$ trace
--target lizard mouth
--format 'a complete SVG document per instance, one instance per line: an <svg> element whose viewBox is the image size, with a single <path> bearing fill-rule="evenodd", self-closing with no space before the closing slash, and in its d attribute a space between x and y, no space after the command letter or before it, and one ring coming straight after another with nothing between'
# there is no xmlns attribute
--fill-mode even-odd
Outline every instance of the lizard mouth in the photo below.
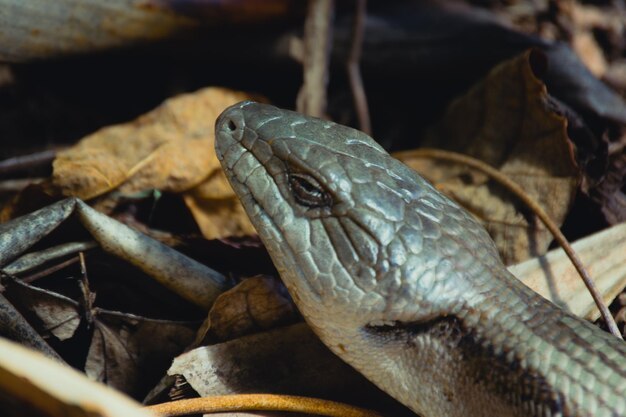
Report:
<svg viewBox="0 0 626 417"><path fill-rule="evenodd" d="M281 211L272 210L282 198L276 179L259 159L252 148L257 139L254 120L250 125L244 111L245 106L257 104L252 102L242 102L225 110L216 121L216 153L228 180L242 204L249 218L267 249L283 280L292 294L297 293L300 285L307 286L309 294L317 294L318 291L312 288L294 250L291 246L275 216L285 216ZM256 127L261 127L263 123L257 123Z"/></svg>
<svg viewBox="0 0 626 417"><path fill-rule="evenodd" d="M272 182L272 178L263 165L256 157L250 148L250 144L244 141L245 132L250 129L247 124L243 109L247 106L256 103L248 101L244 101L230 107L223 111L216 121L215 134L215 151L230 184L241 201L253 224L261 236L272 230L278 235L278 227L261 202L257 199L248 183L252 177L265 177L268 182Z"/></svg>

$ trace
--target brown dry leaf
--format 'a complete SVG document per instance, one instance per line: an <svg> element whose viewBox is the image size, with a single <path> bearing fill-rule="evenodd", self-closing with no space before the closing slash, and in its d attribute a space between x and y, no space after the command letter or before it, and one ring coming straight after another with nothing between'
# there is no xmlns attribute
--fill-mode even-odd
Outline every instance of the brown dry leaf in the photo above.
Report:
<svg viewBox="0 0 626 417"><path fill-rule="evenodd" d="M260 275L246 279L236 286L220 295L209 313L210 327L211 332L221 341L230 340L257 331L270 329L283 324L295 322L298 317L297 311L284 286L278 281L270 277Z"/></svg>
<svg viewBox="0 0 626 417"><path fill-rule="evenodd" d="M518 184L540 204L557 224L561 224L572 202L579 178L567 132L567 119L555 111L555 103L551 102L545 86L537 76L545 66L542 54L529 51L492 69L485 80L478 83L464 96L453 102L440 122L427 133L423 146L443 148L470 155L498 168ZM401 159L470 211L483 222L494 239L506 263L510 264L545 253L553 236L513 197L482 174L457 164L414 158L407 152Z"/></svg>
<svg viewBox="0 0 626 417"><path fill-rule="evenodd" d="M51 333L57 338L62 341L73 337L81 321L81 314L78 302L71 299L60 294L30 285L16 279L11 279L7 278L5 283L6 287L6 295L12 302L17 304L21 307L20 310L27 312L29 316L34 315L40 320L44 330L47 333Z"/></svg>
<svg viewBox="0 0 626 417"><path fill-rule="evenodd" d="M247 94L221 88L207 88L194 93L181 95L168 100L156 109L127 124L108 127L86 137L73 147L59 154L54 162L53 181L62 191L64 195L90 199L116 189L120 192L128 194L148 189L157 189L174 192L180 192L194 187L220 167L213 150L214 134L214 121L225 107L252 97Z"/></svg>
<svg viewBox="0 0 626 417"><path fill-rule="evenodd" d="M195 391L202 396L237 394L235 393L276 392L300 395L319 395L320 391L335 393L355 389L365 393L371 383L330 352L304 322L290 326L283 327L238 338L227 342L196 348L175 358L168 372L169 375L182 375Z"/></svg>
<svg viewBox="0 0 626 417"><path fill-rule="evenodd" d="M128 314L97 310L93 335L85 366L85 372L92 379L106 384L131 395L144 395L147 391L163 374L173 357L181 353L194 337L197 323L178 322L163 320L154 320Z"/></svg>
<svg viewBox="0 0 626 417"><path fill-rule="evenodd" d="M238 199L234 193L221 169L216 169L208 179L198 186L183 195L184 201L192 213L203 235L208 239L213 239L231 236L242 236L251 235L256 233Z"/></svg>

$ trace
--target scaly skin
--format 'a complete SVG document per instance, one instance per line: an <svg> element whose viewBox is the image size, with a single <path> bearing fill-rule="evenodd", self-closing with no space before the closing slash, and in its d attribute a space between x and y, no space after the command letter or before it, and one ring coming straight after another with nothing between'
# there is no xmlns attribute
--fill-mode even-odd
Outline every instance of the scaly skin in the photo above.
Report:
<svg viewBox="0 0 626 417"><path fill-rule="evenodd" d="M389 155L368 136L350 128L262 104L243 102L229 108L219 117L216 127L216 151L228 178L270 254L280 274L307 322L331 350L391 395L424 417L501 417L516 416L611 417L626 416L626 343L563 311L533 292L506 271L485 229L456 204L437 191L419 175Z"/></svg>

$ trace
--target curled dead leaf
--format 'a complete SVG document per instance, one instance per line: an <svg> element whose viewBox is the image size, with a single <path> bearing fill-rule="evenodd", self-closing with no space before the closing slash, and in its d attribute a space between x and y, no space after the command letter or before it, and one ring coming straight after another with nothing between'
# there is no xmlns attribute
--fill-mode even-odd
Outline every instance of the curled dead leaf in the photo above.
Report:
<svg viewBox="0 0 626 417"><path fill-rule="evenodd" d="M557 104L548 96L546 88L538 76L545 68L544 56L540 52L530 51L497 66L465 95L452 102L441 121L427 133L423 146L441 148L467 154L484 161L500 170L524 188L528 194L535 198L557 224L562 224L574 197L580 175L574 160L572 146L567 133L567 119L559 113ZM504 260L509 264L545 253L552 238L549 232L523 207L504 190L492 182L483 174L466 167L444 162L412 157L409 151L398 156L401 160L419 172L481 220L492 235Z"/></svg>
<svg viewBox="0 0 626 417"><path fill-rule="evenodd" d="M250 95L221 88L207 88L194 93L178 96L166 101L156 109L127 124L108 127L86 137L73 147L59 154L53 164L53 183L62 190L63 195L90 199L115 189L122 193L132 193L148 189L157 189L174 192L180 192L194 187L220 166L213 152L214 132L214 121L223 109L234 103L250 98Z"/></svg>
<svg viewBox="0 0 626 417"><path fill-rule="evenodd" d="M73 337L81 321L81 315L78 302L60 294L30 285L19 280L6 278L7 294L11 301L18 304L32 315L36 316L41 323L45 333L50 333L62 341Z"/></svg>
<svg viewBox="0 0 626 417"><path fill-rule="evenodd" d="M221 88L207 88L194 93L182 95L165 101L160 107L128 124L108 127L85 138L75 146L59 154L54 162L53 182L65 195L88 199L101 196L114 190L122 194L130 194L149 189L157 189L176 193L185 192L183 198L205 237L210 239L231 236L240 236L254 234L254 230L223 174L214 151L214 122L223 109L245 99L265 100L261 98ZM105 195L98 202L98 207L103 210L110 206Z"/></svg>
<svg viewBox="0 0 626 417"><path fill-rule="evenodd" d="M296 321L298 317L296 308L283 285L271 277L261 275L246 279L236 286L220 295L209 313L210 331L221 341L233 339L256 331L265 330Z"/></svg>
<svg viewBox="0 0 626 417"><path fill-rule="evenodd" d="M156 320L128 314L98 309L94 321L94 331L85 365L85 373L93 379L106 384L129 394L143 395L161 375L173 356L180 354L193 339L197 323L179 322L164 320Z"/></svg>
<svg viewBox="0 0 626 417"><path fill-rule="evenodd" d="M244 210L229 184L221 169L216 169L203 183L183 194L184 201L192 213L204 237L208 239L213 239L231 236L242 236L251 235L256 233Z"/></svg>

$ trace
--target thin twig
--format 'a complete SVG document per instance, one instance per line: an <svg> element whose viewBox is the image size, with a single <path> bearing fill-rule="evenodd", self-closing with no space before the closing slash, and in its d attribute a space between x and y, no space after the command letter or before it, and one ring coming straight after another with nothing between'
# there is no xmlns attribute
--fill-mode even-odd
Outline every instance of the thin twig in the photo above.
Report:
<svg viewBox="0 0 626 417"><path fill-rule="evenodd" d="M34 274L22 277L21 280L26 283L31 283L41 278L52 274L53 273L65 268L75 263L79 262L79 257L73 257L56 265L52 266Z"/></svg>
<svg viewBox="0 0 626 417"><path fill-rule="evenodd" d="M367 99L360 71L360 61L363 43L364 31L366 12L366 0L357 0L352 35L352 43L349 56L347 62L347 71L357 115L359 122L360 130L371 136L372 131Z"/></svg>
<svg viewBox="0 0 626 417"><path fill-rule="evenodd" d="M195 398L154 405L147 407L150 411L168 417L195 414L241 411L281 411L302 413L333 417L383 417L375 412L331 401L304 397L266 394L240 394L221 396Z"/></svg>
<svg viewBox="0 0 626 417"><path fill-rule="evenodd" d="M36 184L42 182L46 180L46 178L40 178L33 178L15 179L0 181L0 194L5 193L15 193L20 191L30 185Z"/></svg>
<svg viewBox="0 0 626 417"><path fill-rule="evenodd" d="M7 174L13 172L51 164L55 157L58 151L57 149L51 149L27 155L9 158L2 161L0 161L0 174Z"/></svg>
<svg viewBox="0 0 626 417"><path fill-rule="evenodd" d="M496 169L485 163L472 157L454 152L435 149L419 149L410 151L398 152L393 155L399 158L416 157L439 159L462 164L476 169L486 174L515 195L535 213L553 235L556 241L563 249L580 275L584 283L591 295L610 331L613 335L622 338L613 317L602 299L599 291L580 259L558 227L540 205L516 183Z"/></svg>
<svg viewBox="0 0 626 417"><path fill-rule="evenodd" d="M325 116L327 103L326 90L328 79L329 58L332 39L332 24L334 12L334 0L310 0L304 30L303 78L303 84L298 94L296 107L299 112L316 117L321 117Z"/></svg>
<svg viewBox="0 0 626 417"><path fill-rule="evenodd" d="M88 278L87 269L84 252L80 251L79 255L81 271L81 279L79 282L79 287L81 291L82 295L81 303L83 304L83 308L85 316L86 322L90 327L93 322L93 308L94 294L90 291L90 287Z"/></svg>

